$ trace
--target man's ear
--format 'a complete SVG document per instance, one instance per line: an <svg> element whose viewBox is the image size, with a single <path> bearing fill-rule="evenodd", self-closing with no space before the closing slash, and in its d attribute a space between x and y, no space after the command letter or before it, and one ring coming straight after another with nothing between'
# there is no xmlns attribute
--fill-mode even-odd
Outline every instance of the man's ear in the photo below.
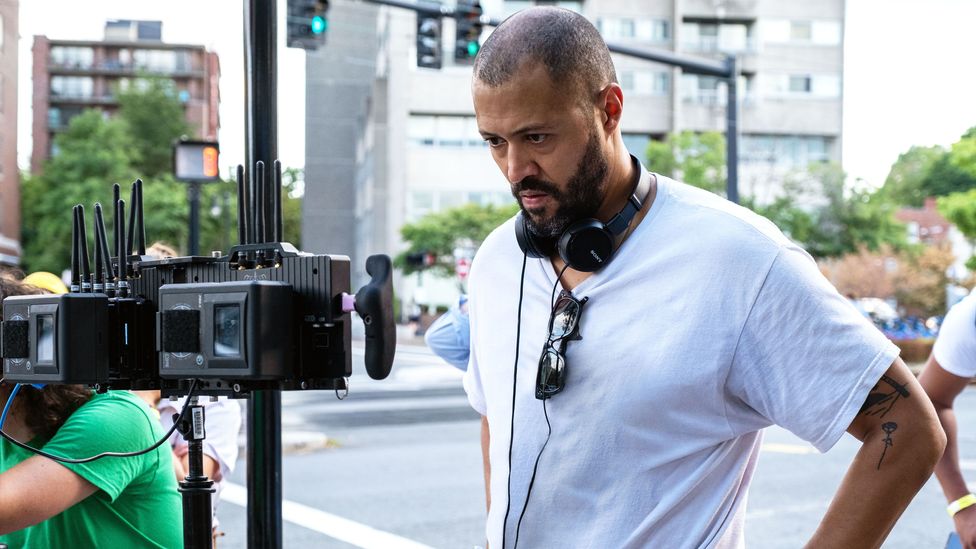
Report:
<svg viewBox="0 0 976 549"><path fill-rule="evenodd" d="M616 83L610 83L599 93L598 107L601 111L604 131L608 134L613 133L618 127L622 115L623 105L623 97L622 88Z"/></svg>

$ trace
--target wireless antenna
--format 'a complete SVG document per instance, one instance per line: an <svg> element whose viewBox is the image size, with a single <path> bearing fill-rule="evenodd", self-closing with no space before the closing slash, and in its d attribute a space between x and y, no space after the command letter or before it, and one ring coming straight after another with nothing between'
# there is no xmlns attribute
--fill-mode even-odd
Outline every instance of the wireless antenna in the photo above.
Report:
<svg viewBox="0 0 976 549"><path fill-rule="evenodd" d="M144 217L143 190L143 183L141 179L137 179L135 183L136 185L136 206L138 211L136 219L136 240L137 252L140 257L145 256L146 252L146 243Z"/></svg>
<svg viewBox="0 0 976 549"><path fill-rule="evenodd" d="M126 242L125 233L125 201L120 199L116 205L115 228L118 245L118 276L117 291L119 297L127 297L128 292L127 271L128 263L124 248Z"/></svg>
<svg viewBox="0 0 976 549"><path fill-rule="evenodd" d="M95 218L96 244L96 254L100 253L103 259L103 267L106 272L106 283L105 290L113 292L115 288L114 281L115 275L111 260L112 255L107 243L107 236L101 204L96 202L94 206Z"/></svg>
<svg viewBox="0 0 976 549"><path fill-rule="evenodd" d="M71 270L70 293L78 293L80 289L79 281L80 267L79 260L78 237L79 226L78 225L78 205L73 207L72 214L73 218L71 256Z"/></svg>
<svg viewBox="0 0 976 549"><path fill-rule="evenodd" d="M92 292L91 277L91 270L90 257L88 254L87 233L84 206L80 204L76 206L77 210L78 243L81 262L81 292L88 293Z"/></svg>
<svg viewBox="0 0 976 549"><path fill-rule="evenodd" d="M237 200L238 212L238 232L239 244L244 245L249 244L248 233L247 204L247 186L244 169L243 165L238 165L236 174L237 178L238 202Z"/></svg>
<svg viewBox="0 0 976 549"><path fill-rule="evenodd" d="M252 179L256 199L255 208L255 230L256 234L255 243L266 243L265 206L265 201L267 197L265 181L265 166L263 161L257 161L255 168L255 173Z"/></svg>
<svg viewBox="0 0 976 549"><path fill-rule="evenodd" d="M134 249L135 229L135 225L137 210L137 186L134 181L131 186L129 203L130 207L128 222L128 228L125 234L126 238L126 244L125 248L126 252L126 256L132 256Z"/></svg>
<svg viewBox="0 0 976 549"><path fill-rule="evenodd" d="M93 292L98 293L104 292L104 270L102 249L100 243L99 231L98 227L97 216L99 205L95 203L96 219L94 223L95 231L95 236L93 245L94 249L94 271L92 280Z"/></svg>
<svg viewBox="0 0 976 549"><path fill-rule="evenodd" d="M113 222L113 238L112 255L116 254L120 248L120 240L121 234L118 230L117 218ZM116 182L113 186L113 194L112 211L113 215L117 215L118 208L118 204L120 200L120 185ZM119 265L121 265L121 261L119 261Z"/></svg>
<svg viewBox="0 0 976 549"><path fill-rule="evenodd" d="M282 204L283 200L282 193L282 165L279 159L274 161L274 171L273 206L274 220L273 225L274 229L273 242L281 242L283 239L283 227Z"/></svg>

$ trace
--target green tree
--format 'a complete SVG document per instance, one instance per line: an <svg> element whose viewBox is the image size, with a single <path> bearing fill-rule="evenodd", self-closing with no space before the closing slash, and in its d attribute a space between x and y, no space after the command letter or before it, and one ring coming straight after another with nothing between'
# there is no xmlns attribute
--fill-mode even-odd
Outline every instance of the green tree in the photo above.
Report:
<svg viewBox="0 0 976 549"><path fill-rule="evenodd" d="M139 167L144 178L153 178L172 172L172 143L183 136L192 136L192 130L185 118L185 108L178 98L176 90L172 81L160 77L140 76L125 90L121 90L116 94L119 104L118 119L128 126L128 132L134 165Z"/></svg>
<svg viewBox="0 0 976 549"><path fill-rule="evenodd" d="M976 188L963 192L955 193L939 198L937 202L938 210L945 218L956 226L959 231L971 241L976 240ZM976 256L972 256L967 260L966 265L970 270L976 270Z"/></svg>
<svg viewBox="0 0 976 549"><path fill-rule="evenodd" d="M913 146L907 151L901 154L891 168L882 188L889 198L896 203L903 205L915 207L921 207L929 193L929 178L934 166L946 155L946 150L939 146L924 147L920 146Z"/></svg>
<svg viewBox="0 0 976 549"><path fill-rule="evenodd" d="M675 134L669 134L664 141L650 141L646 152L649 168L656 172L724 196L726 187L726 145L724 135L718 132L704 132L698 133L686 130Z"/></svg>
<svg viewBox="0 0 976 549"><path fill-rule="evenodd" d="M518 204L502 206L468 204L458 207L426 215L414 223L405 224L401 229L402 238L408 245L407 250L397 256L394 261L396 267L403 269L406 274L418 270L407 263L407 255L419 253L429 253L437 257L434 265L428 268L430 272L440 275L451 276L455 275L455 264L453 254L456 247L465 243L470 243L477 247L488 235L494 229L513 216L518 210Z"/></svg>

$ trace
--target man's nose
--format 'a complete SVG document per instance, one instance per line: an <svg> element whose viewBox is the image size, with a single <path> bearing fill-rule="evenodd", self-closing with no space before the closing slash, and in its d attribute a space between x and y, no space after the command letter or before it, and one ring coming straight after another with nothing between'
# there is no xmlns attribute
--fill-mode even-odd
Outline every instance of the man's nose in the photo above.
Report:
<svg viewBox="0 0 976 549"><path fill-rule="evenodd" d="M507 177L511 183L516 183L530 176L537 176L539 172L538 166L530 153L522 148L509 146L507 158Z"/></svg>

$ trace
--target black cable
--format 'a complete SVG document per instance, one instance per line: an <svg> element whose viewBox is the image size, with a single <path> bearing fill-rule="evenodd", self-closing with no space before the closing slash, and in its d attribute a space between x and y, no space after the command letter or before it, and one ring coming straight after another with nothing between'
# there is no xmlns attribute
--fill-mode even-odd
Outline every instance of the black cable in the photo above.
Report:
<svg viewBox="0 0 976 549"><path fill-rule="evenodd" d="M148 448L139 451L131 452L104 452L97 455L86 458L76 459L66 458L54 455L32 447L15 439L0 429L0 436L16 446L40 456L62 463L78 464L91 462L106 457L113 457L117 458L126 457L134 457L148 453L155 450L169 439L176 430L178 425L181 423L188 408L196 386L197 380L193 379L187 395L187 399L177 419L175 420L173 425L164 437Z"/></svg>
<svg viewBox="0 0 976 549"><path fill-rule="evenodd" d="M507 501L503 525L502 549L504 549L507 531L507 522L511 507L511 476L512 457L514 434L514 423L517 388L517 377L519 356L522 304L524 295L524 284L527 259L527 254L523 252L523 261L521 275L517 319L517 324L515 348L515 360L513 370L513 376L512 407L510 433L510 440L508 458L508 478Z"/></svg>
<svg viewBox="0 0 976 549"><path fill-rule="evenodd" d="M552 431L551 425L548 416L546 404L547 399L543 399L543 409L548 431L544 443L537 454L523 506L516 529L515 540L513 549L517 549L521 523L526 511L528 502L536 476L537 470L542 454L550 439ZM551 294L550 307L554 306L556 290L559 286L561 278L570 265L566 264L559 272ZM511 457L512 445L510 439L509 468L509 493L511 490ZM514 392L513 395L513 429L512 433L514 434ZM507 525L508 508L506 511L506 520L505 524ZM520 311L519 315L521 315L521 292L520 295ZM503 549L504 547L504 529L503 531ZM523 285L524 283L524 269L523 271Z"/></svg>

